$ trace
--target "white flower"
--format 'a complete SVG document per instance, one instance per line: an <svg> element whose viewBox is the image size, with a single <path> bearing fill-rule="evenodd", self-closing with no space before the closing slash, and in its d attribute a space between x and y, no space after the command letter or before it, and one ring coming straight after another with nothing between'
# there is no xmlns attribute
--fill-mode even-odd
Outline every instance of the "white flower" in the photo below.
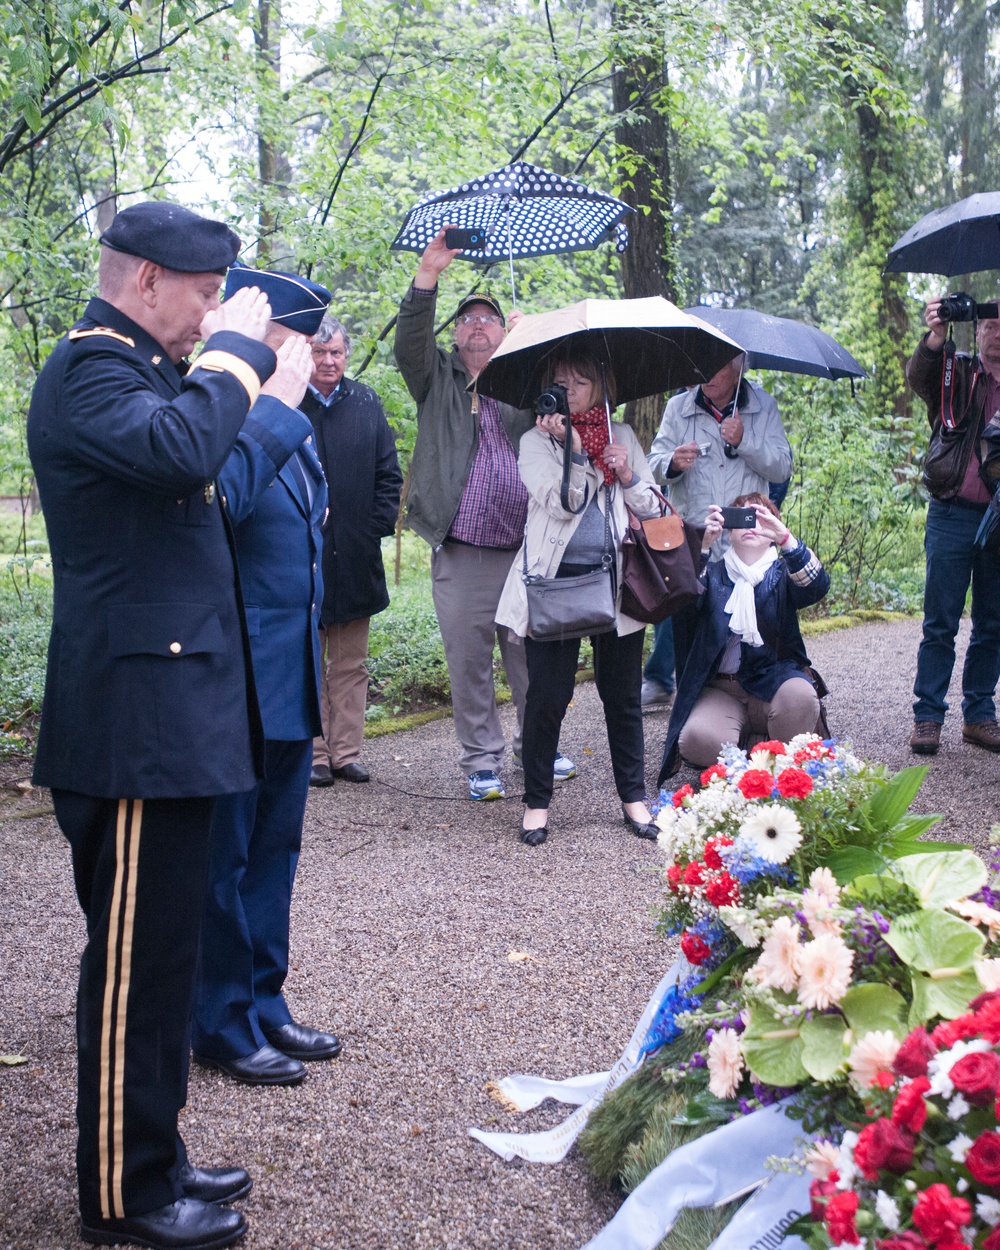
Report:
<svg viewBox="0 0 1000 1250"><path fill-rule="evenodd" d="M756 978L760 984L788 992L795 990L798 982L800 966L800 927L788 917L779 917L774 923L764 940L761 955L756 966Z"/></svg>
<svg viewBox="0 0 1000 1250"><path fill-rule="evenodd" d="M830 1141L825 1139L819 1139L811 1144L805 1154L805 1163L808 1171L816 1179L823 1181L828 1179L831 1172L837 1168L839 1148Z"/></svg>
<svg viewBox="0 0 1000 1250"><path fill-rule="evenodd" d="M990 1043L981 1038L970 1041L959 1040L948 1050L940 1053L930 1060L928 1066L928 1076L931 1082L929 1094L950 1098L954 1091L954 1086L950 1079L950 1070L958 1060L971 1053L981 1052L991 1049Z"/></svg>
<svg viewBox="0 0 1000 1250"><path fill-rule="evenodd" d="M660 809L656 815L655 822L660 830L668 834L677 822L677 810L670 803Z"/></svg>
<svg viewBox="0 0 1000 1250"><path fill-rule="evenodd" d="M964 1117L970 1110L970 1106L964 1097L960 1094L956 1094L948 1103L947 1112L948 1117L953 1121L957 1121Z"/></svg>
<svg viewBox="0 0 1000 1250"><path fill-rule="evenodd" d="M801 825L791 810L778 804L772 804L755 809L742 823L739 830L740 836L745 837L752 843L756 854L767 861L780 864L785 863L801 844Z"/></svg>
<svg viewBox="0 0 1000 1250"><path fill-rule="evenodd" d="M816 893L825 897L830 907L834 907L839 904L841 891L834 875L826 866L814 870L811 874L809 880L809 888Z"/></svg>
<svg viewBox="0 0 1000 1250"><path fill-rule="evenodd" d="M956 1189L961 1194L966 1192L970 1186L968 1182L964 1177L960 1177L956 1182ZM972 1244L970 1240L967 1244ZM963 1231L963 1237L964 1235L964 1229Z"/></svg>
<svg viewBox="0 0 1000 1250"><path fill-rule="evenodd" d="M1000 989L1000 959L976 960L975 967L976 974L983 989L991 992Z"/></svg>
<svg viewBox="0 0 1000 1250"><path fill-rule="evenodd" d="M962 900L954 901L947 904L948 908L971 920L973 924L978 924L987 927L990 939L995 940L1000 934L1000 912L980 902L967 898Z"/></svg>
<svg viewBox="0 0 1000 1250"><path fill-rule="evenodd" d="M976 1214L986 1225L994 1225L1000 1221L1000 1201L992 1197L980 1194L976 1200Z"/></svg>
<svg viewBox="0 0 1000 1250"><path fill-rule="evenodd" d="M709 1091L719 1099L731 1098L739 1086L744 1066L738 1035L732 1028L725 1028L715 1032L708 1049L707 1064L709 1075Z"/></svg>
<svg viewBox="0 0 1000 1250"><path fill-rule="evenodd" d="M808 1008L824 1009L839 1002L850 986L854 955L842 938L832 935L824 935L816 938L802 947L799 955L800 973L798 992L799 1001Z"/></svg>
<svg viewBox="0 0 1000 1250"><path fill-rule="evenodd" d="M960 1164L964 1163L966 1155L973 1143L972 1139L965 1134L958 1134L947 1146L948 1151L952 1160ZM998 1211L1000 1211L1000 1203L997 1203Z"/></svg>
<svg viewBox="0 0 1000 1250"><path fill-rule="evenodd" d="M876 1197L875 1209L878 1217L887 1229L894 1232L898 1230L900 1225L900 1213L898 1205L892 1197L880 1189Z"/></svg>
<svg viewBox="0 0 1000 1250"><path fill-rule="evenodd" d="M854 1149L859 1137L858 1133L850 1130L844 1133L837 1157L836 1168L838 1175L837 1188L843 1190L847 1190L852 1188L854 1180L859 1174L854 1163Z"/></svg>
<svg viewBox="0 0 1000 1250"><path fill-rule="evenodd" d="M761 769L767 771L771 771L773 761L774 757L768 751L753 750L749 756L748 765L749 769Z"/></svg>
<svg viewBox="0 0 1000 1250"><path fill-rule="evenodd" d="M891 1031L882 1031L876 1030L866 1034L851 1051L849 1058L851 1077L858 1089L864 1091L876 1082L880 1072L891 1071L892 1065L901 1043Z"/></svg>
<svg viewBox="0 0 1000 1250"><path fill-rule="evenodd" d="M719 915L724 924L730 929L745 947L754 948L760 945L762 934L756 930L763 923L753 911L742 907L724 906L719 908Z"/></svg>

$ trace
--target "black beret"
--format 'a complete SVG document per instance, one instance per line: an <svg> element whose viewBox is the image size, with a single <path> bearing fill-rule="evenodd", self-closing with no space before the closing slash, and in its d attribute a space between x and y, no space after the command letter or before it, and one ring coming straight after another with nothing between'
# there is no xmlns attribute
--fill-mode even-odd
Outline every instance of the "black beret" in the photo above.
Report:
<svg viewBox="0 0 1000 1250"><path fill-rule="evenodd" d="M188 273L224 273L236 258L241 245L239 237L224 223L205 218L181 206L164 202L148 201L127 208L118 213L110 227L101 236L100 243L114 250L145 259L172 270Z"/></svg>
<svg viewBox="0 0 1000 1250"><path fill-rule="evenodd" d="M455 315L456 319L461 316L464 311L475 304L484 304L491 308L500 317L501 323L505 325L505 319L500 304L492 294L474 293L465 297L459 304Z"/></svg>

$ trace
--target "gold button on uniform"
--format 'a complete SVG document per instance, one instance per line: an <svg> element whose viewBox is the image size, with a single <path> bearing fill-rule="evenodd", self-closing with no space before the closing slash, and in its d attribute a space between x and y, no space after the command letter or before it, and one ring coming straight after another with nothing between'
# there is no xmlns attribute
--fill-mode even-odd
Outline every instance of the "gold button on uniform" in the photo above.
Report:
<svg viewBox="0 0 1000 1250"><path fill-rule="evenodd" d="M182 643L175 641L169 645L169 649L172 654L176 655L181 653L182 649Z"/></svg>

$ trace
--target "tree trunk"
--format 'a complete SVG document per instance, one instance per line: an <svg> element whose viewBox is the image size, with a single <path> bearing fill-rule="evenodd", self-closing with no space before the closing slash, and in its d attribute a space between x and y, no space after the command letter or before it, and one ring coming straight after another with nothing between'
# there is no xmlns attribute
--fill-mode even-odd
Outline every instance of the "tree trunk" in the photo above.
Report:
<svg viewBox="0 0 1000 1250"><path fill-rule="evenodd" d="M266 265L274 255L281 253L278 235L280 227L280 201L287 198L291 176L291 165L287 154L274 137L279 129L269 117L266 101L280 95L281 55L281 0L259 0L256 26L254 32L262 90L258 109L257 130L258 163L260 183L257 253L259 264Z"/></svg>
<svg viewBox="0 0 1000 1250"><path fill-rule="evenodd" d="M637 210L627 221L629 245L622 257L622 273L625 298L636 298L663 295L672 300L676 297L673 275L672 191L669 140L669 118L664 105L668 77L664 57L629 53L626 22L641 29L656 20L653 6L645 0L627 0L615 7L613 22L621 38L613 76L613 106L619 118L615 133L617 170L621 186L620 198ZM660 424L664 396L658 394L627 404L624 419L631 425L647 451Z"/></svg>

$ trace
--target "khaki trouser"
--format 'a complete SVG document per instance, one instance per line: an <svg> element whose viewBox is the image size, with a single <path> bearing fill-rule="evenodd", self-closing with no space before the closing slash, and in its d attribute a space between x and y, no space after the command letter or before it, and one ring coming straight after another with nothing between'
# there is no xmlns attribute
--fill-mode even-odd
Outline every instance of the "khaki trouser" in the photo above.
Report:
<svg viewBox="0 0 1000 1250"><path fill-rule="evenodd" d="M314 764L323 763L335 769L359 761L362 746L368 683L368 674L365 663L367 657L370 617L319 629L324 658L321 686L321 714L323 735L314 739Z"/></svg>
<svg viewBox="0 0 1000 1250"><path fill-rule="evenodd" d="M811 733L816 730L820 713L820 702L813 685L804 677L793 677L782 683L769 703L756 698L745 691L734 676L720 674L704 688L680 733L679 748L682 759L699 768L704 768L716 762L722 746L727 743L739 744L744 735L756 735L757 740L776 739L784 742L801 733Z"/></svg>

